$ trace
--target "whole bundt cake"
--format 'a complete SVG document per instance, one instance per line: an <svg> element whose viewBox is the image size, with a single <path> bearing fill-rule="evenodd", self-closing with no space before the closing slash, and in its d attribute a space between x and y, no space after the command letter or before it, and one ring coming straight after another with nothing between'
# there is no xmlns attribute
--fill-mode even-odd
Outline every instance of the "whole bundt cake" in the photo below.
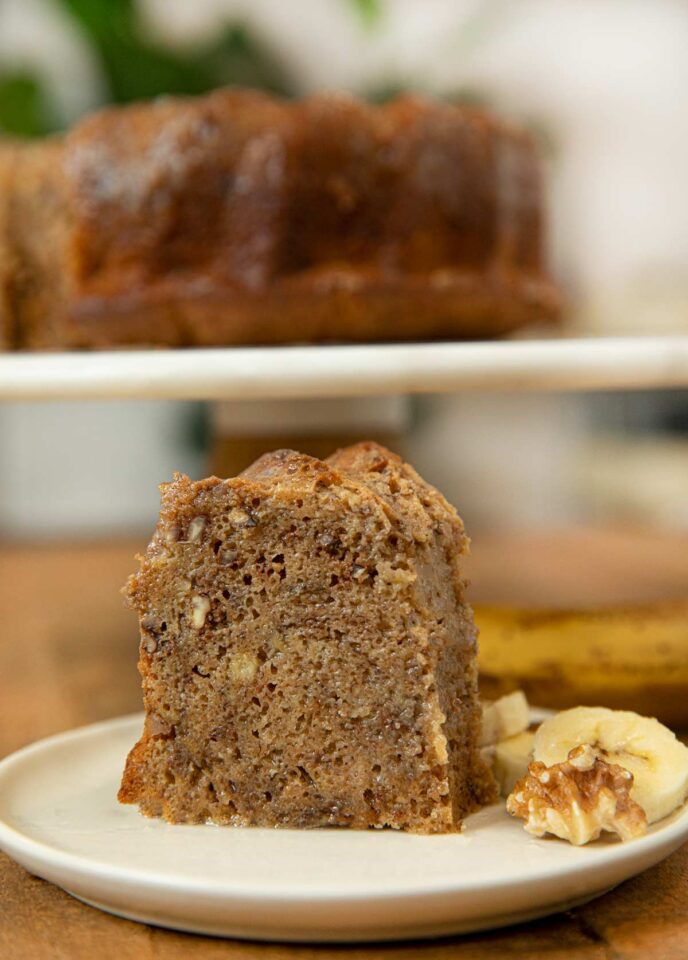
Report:
<svg viewBox="0 0 688 960"><path fill-rule="evenodd" d="M376 107L342 94L322 94L291 103L252 91L224 90L196 99L170 99L106 109L86 119L61 138L0 147L0 339L20 348L101 348L120 345L210 345L485 337L504 334L526 323L556 316L559 297L543 265L542 192L537 154L529 137L474 109L407 96Z"/></svg>

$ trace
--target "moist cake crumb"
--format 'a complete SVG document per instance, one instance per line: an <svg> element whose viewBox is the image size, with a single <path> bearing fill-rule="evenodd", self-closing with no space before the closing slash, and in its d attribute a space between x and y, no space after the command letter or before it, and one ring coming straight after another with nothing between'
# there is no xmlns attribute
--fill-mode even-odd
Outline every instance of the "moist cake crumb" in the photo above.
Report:
<svg viewBox="0 0 688 960"><path fill-rule="evenodd" d="M193 481L181 475L162 487L162 508L155 536L124 591L141 621L140 661L146 719L142 736L129 754L119 794L121 802L138 804L143 814L177 822L213 822L238 826L395 828L424 833L456 831L464 815L495 798L495 785L478 752L481 714L477 691L476 629L464 593L462 565L469 546L460 518L444 498L400 458L372 442L338 451L325 462L288 450L267 454L236 478Z"/></svg>

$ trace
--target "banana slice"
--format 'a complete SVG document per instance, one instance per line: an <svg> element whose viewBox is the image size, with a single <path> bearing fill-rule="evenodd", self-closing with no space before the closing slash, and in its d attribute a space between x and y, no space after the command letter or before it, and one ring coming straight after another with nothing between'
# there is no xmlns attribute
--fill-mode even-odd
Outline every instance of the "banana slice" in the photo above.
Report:
<svg viewBox="0 0 688 960"><path fill-rule="evenodd" d="M532 758L533 743L535 735L534 731L526 730L502 741L492 748L494 755L492 759L492 769L500 788L501 796L507 796L512 792L517 781L526 775L528 771L528 765Z"/></svg>
<svg viewBox="0 0 688 960"><path fill-rule="evenodd" d="M529 709L527 699L521 690L508 694L493 702L483 704L482 728L480 746L490 746L524 731L529 726Z"/></svg>
<svg viewBox="0 0 688 960"><path fill-rule="evenodd" d="M533 746L533 759L544 763L548 766L565 761L570 750L582 744L590 744L598 756L611 763L617 764L633 773L634 782L629 795L644 809L649 824L662 819L683 803L688 793L688 750L669 729L655 719L644 717L629 711L617 711L600 707L577 707L560 713L544 722L535 734Z"/></svg>

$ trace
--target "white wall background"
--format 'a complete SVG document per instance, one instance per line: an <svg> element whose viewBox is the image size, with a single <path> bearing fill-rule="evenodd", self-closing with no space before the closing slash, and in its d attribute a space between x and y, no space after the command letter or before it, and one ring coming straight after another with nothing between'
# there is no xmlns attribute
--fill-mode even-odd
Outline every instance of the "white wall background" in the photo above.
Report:
<svg viewBox="0 0 688 960"><path fill-rule="evenodd" d="M134 530L151 528L159 507L158 484L179 471L198 477L203 475L205 457L197 442L197 406L151 401L124 402L0 404L0 533L9 536L25 536L42 539L58 536L69 538L96 533L125 534Z"/></svg>

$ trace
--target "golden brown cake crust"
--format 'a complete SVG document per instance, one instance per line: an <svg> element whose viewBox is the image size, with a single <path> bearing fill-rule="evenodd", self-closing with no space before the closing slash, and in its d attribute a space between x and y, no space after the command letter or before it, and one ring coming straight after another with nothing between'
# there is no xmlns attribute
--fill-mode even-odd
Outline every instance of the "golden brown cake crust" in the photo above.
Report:
<svg viewBox="0 0 688 960"><path fill-rule="evenodd" d="M480 714L476 681L476 629L464 597L461 564L468 545L457 513L407 465L379 445L364 444L337 453L325 463L287 450L265 456L236 479L194 482L180 476L162 488L162 509L157 531L126 592L141 621L140 663L147 720L142 737L129 754L119 796L121 801L138 804L143 813L177 822L215 821L232 825L394 827L426 833L457 830L465 813L494 798L494 784L478 753Z"/></svg>
<svg viewBox="0 0 688 960"><path fill-rule="evenodd" d="M24 148L12 186L18 227L25 238L18 249L30 279L16 303L17 345L30 348L248 344L483 337L504 334L528 322L552 319L558 312L558 295L544 268L540 170L530 138L473 109L405 96L377 108L345 95L324 94L289 103L251 91L225 90L197 99L169 99L105 110L79 123L63 138Z"/></svg>

